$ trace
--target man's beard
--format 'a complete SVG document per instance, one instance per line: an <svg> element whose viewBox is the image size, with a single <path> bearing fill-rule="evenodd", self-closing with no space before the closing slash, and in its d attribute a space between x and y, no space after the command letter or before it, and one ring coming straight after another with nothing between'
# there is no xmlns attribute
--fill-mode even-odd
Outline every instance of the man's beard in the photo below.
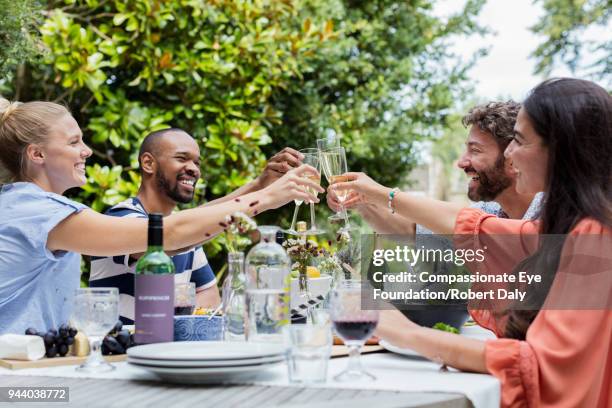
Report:
<svg viewBox="0 0 612 408"><path fill-rule="evenodd" d="M475 190L471 189L468 189L468 196L471 201L494 201L498 195L512 184L512 179L506 175L504 169L505 159L503 155L500 155L492 167L479 172L472 168L465 169L466 173L471 172L475 172L479 178L478 186Z"/></svg>
<svg viewBox="0 0 612 408"><path fill-rule="evenodd" d="M178 178L184 174L177 175L176 183L173 188L172 188L170 183L158 169L156 172L157 185L160 190L166 195L174 201L180 203L189 203L193 200L194 192L188 195L182 194L179 190L179 185Z"/></svg>

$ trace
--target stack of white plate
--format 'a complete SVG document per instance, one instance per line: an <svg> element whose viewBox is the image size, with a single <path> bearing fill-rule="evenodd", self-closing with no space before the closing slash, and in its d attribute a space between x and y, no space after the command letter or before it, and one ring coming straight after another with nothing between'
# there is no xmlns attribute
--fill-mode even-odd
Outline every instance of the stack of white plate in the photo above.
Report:
<svg viewBox="0 0 612 408"><path fill-rule="evenodd" d="M235 379L247 375L252 376L285 360L285 349L279 344L232 342L213 341L199 342L187 342L159 343L133 347L127 350L129 363L150 371L167 381L178 383L219 383Z"/></svg>

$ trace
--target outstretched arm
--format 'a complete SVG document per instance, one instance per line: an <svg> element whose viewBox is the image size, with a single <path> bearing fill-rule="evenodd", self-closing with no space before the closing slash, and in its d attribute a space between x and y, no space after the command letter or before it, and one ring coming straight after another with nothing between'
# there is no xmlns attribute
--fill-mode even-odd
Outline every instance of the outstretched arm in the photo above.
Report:
<svg viewBox="0 0 612 408"><path fill-rule="evenodd" d="M406 236L413 236L416 231L416 224L412 221L398 214L392 214L387 207L381 207L375 204L368 203L362 198L357 202L353 200L355 193L349 193L350 206L345 206L346 209L355 209L374 231L379 234L388 234ZM335 194L330 193L326 195L328 206L335 212L339 211L340 205Z"/></svg>
<svg viewBox="0 0 612 408"><path fill-rule="evenodd" d="M268 186L280 178L289 171L300 166L303 155L292 148L286 147L268 160L263 171L257 178L233 191L227 195L211 201L205 204L205 206L226 202L240 196L260 190Z"/></svg>
<svg viewBox="0 0 612 408"><path fill-rule="evenodd" d="M324 191L319 185L301 176L306 171L317 171L310 166L304 165L293 170L266 188L223 203L185 210L164 218L164 248L169 251L191 246L203 241L226 228L225 220L227 216L239 211L246 213L252 216L267 210L277 208L295 199L319 201L315 196L307 192L306 185L319 192ZM143 219L129 218L121 218L103 215L91 210L85 210L70 216L60 223L50 232L47 242L47 248L52 251L59 250L71 251L94 256L111 256L123 254L145 252L147 244L147 221Z"/></svg>
<svg viewBox="0 0 612 408"><path fill-rule="evenodd" d="M446 364L463 371L486 373L485 354L485 345L484 341L469 338L456 334L444 332L419 326L409 320L400 312L396 310L385 310L380 313L380 318L375 335L399 347L412 349L431 360Z"/></svg>
<svg viewBox="0 0 612 408"><path fill-rule="evenodd" d="M403 192L398 192L395 197L393 203L396 214L418 224L422 225L439 234L453 234L456 218L463 206L456 204L432 199ZM344 203L348 207L358 201L363 201L381 208L386 208L391 189L377 183L364 173L349 172L345 174L349 181L331 185L328 189L333 192L334 189L345 189L352 190L355 194Z"/></svg>

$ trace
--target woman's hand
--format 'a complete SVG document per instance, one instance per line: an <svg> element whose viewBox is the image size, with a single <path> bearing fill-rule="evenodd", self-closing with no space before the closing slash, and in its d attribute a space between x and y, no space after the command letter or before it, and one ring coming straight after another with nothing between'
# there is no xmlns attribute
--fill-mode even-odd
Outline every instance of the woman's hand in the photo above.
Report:
<svg viewBox="0 0 612 408"><path fill-rule="evenodd" d="M304 164L289 171L282 177L277 180L261 191L264 195L267 202L266 209L272 209L277 208L293 200L302 200L306 202L311 202L318 203L319 201L316 195L309 193L308 188L321 193L325 191L319 184L314 182L307 178L303 177L306 173L314 173L320 176L319 172L314 167Z"/></svg>
<svg viewBox="0 0 612 408"><path fill-rule="evenodd" d="M367 204L365 198L360 194L353 191L350 191L347 196L347 198L344 207L346 209L356 209L362 206ZM330 209L335 212L339 212L342 208L341 204L337 196L332 189L328 189L328 194L326 194L327 203Z"/></svg>
<svg viewBox="0 0 612 408"><path fill-rule="evenodd" d="M336 196L335 191L340 190L350 190L347 199L344 203L344 208L352 208L360 205L369 204L385 204L389 189L376 182L366 174L361 172L349 172L342 175L347 177L349 181L333 184L328 187L328 204L332 200L330 207L333 209L332 205L339 205Z"/></svg>

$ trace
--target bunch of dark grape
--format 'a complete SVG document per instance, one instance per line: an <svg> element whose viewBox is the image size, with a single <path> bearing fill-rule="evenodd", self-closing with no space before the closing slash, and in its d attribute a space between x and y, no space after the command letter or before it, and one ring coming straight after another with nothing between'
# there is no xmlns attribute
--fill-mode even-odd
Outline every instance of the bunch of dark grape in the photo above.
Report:
<svg viewBox="0 0 612 408"><path fill-rule="evenodd" d="M134 345L134 339L127 329L123 330L123 325L121 321L117 321L117 322L109 335L105 336L102 343L101 350L103 355L110 355L125 354L126 350Z"/></svg>
<svg viewBox="0 0 612 408"><path fill-rule="evenodd" d="M69 346L74 343L74 339L78 331L74 328L70 327L66 324L61 324L58 329L51 329L46 332L39 332L33 328L28 328L25 332L26 335L37 335L42 338L45 346L46 353L46 357L51 358L58 356L64 357L69 352Z"/></svg>

